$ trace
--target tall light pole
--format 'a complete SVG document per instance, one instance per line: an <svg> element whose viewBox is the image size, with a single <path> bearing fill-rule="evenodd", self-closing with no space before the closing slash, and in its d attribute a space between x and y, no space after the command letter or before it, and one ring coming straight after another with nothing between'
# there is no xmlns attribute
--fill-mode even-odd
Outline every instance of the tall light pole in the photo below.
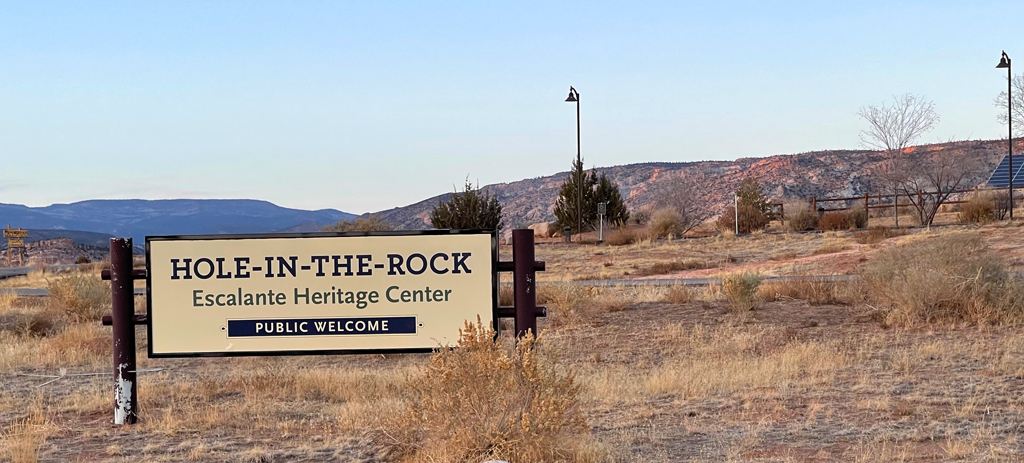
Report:
<svg viewBox="0 0 1024 463"><path fill-rule="evenodd" d="M1003 50L1000 61L996 68L1006 68L1008 75L1007 79L1008 83L1007 99L1008 113L1008 178L1009 200L1009 220L1013 221L1013 180L1014 174L1013 167L1012 114L1012 81L1011 60L1007 54Z"/></svg>
<svg viewBox="0 0 1024 463"><path fill-rule="evenodd" d="M577 231L578 241L582 242L581 232L582 233L582 182L583 170L581 160L580 133L580 121L579 98L579 93L571 86L566 102L576 102L577 117L577 163L579 170L577 174L577 187L578 193L577 210L578 226Z"/></svg>

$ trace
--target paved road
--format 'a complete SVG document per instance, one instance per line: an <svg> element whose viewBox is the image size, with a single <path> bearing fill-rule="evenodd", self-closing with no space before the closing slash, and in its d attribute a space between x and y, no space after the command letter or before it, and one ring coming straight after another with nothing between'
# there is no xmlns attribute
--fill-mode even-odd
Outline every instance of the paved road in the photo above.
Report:
<svg viewBox="0 0 1024 463"><path fill-rule="evenodd" d="M37 267L0 267L0 279L4 279L8 278L28 275L33 270ZM48 267L48 271L59 272L67 271L77 267L75 264L63 264L59 265L52 265Z"/></svg>
<svg viewBox="0 0 1024 463"><path fill-rule="evenodd" d="M0 295L13 293L21 297L45 297L49 296L48 290L44 288L0 288ZM136 287L134 290L135 295L146 295L146 288L142 287Z"/></svg>

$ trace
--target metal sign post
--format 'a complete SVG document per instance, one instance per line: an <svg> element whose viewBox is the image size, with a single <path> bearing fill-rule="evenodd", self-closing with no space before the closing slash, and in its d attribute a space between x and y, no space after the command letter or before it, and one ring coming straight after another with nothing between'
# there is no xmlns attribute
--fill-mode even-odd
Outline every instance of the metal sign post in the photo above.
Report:
<svg viewBox="0 0 1024 463"><path fill-rule="evenodd" d="M604 217L607 212L607 202L599 202L598 205L599 227L599 238L598 243L603 243L603 227Z"/></svg>

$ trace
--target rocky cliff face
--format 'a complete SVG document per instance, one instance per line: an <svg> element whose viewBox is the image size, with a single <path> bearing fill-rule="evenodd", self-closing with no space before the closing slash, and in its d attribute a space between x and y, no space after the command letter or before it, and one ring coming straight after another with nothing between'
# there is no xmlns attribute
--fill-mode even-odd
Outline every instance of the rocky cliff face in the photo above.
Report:
<svg viewBox="0 0 1024 463"><path fill-rule="evenodd" d="M708 192L703 199L717 209L725 206L738 185L746 177L756 177L775 200L782 200L857 196L880 193L877 171L884 158L882 152L843 150L813 152L757 158L744 158L733 161L705 161L681 163L641 163L597 169L617 182L630 210L649 209L654 201L653 187L658 181L681 176L706 182ZM554 221L553 206L558 190L569 172L483 187L497 195L503 206L506 229L525 227L535 222ZM971 187L982 184L1006 153L1005 141L991 140L987 141L969 141L917 146L907 150L930 156L968 156L978 162L967 183ZM431 208L451 193L445 193L408 206L382 211L377 214L394 226L405 229L431 228L428 217Z"/></svg>

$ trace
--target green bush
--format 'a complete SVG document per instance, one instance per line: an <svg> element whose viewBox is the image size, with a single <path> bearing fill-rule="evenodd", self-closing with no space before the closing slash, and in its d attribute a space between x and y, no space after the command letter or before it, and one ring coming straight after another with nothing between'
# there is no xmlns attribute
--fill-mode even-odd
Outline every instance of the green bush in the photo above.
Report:
<svg viewBox="0 0 1024 463"><path fill-rule="evenodd" d="M498 200L496 195L492 195L487 191L480 190L467 181L463 192L456 191L446 200L442 200L430 211L430 220L434 228L441 229L472 229L499 230L503 227L502 212L502 207Z"/></svg>

